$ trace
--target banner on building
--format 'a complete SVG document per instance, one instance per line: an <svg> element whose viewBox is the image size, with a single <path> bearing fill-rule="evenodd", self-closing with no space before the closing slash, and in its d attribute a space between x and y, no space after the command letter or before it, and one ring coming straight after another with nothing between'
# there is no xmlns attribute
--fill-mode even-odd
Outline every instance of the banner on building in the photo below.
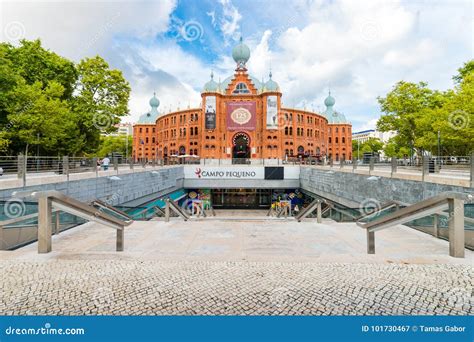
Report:
<svg viewBox="0 0 474 342"><path fill-rule="evenodd" d="M210 130L215 129L216 127L216 96L207 96L205 102L205 129Z"/></svg>
<svg viewBox="0 0 474 342"><path fill-rule="evenodd" d="M237 101L235 102L227 102L227 130L255 130L256 126L256 102L252 101L252 102Z"/></svg>
<svg viewBox="0 0 474 342"><path fill-rule="evenodd" d="M266 128L269 129L278 129L278 121L277 100L277 96L272 95L267 97L266 118Z"/></svg>

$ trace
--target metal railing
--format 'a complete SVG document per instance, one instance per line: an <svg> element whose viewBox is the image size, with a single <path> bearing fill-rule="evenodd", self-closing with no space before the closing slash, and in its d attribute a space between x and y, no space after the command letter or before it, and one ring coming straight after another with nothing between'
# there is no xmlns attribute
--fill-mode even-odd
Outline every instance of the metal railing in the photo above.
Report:
<svg viewBox="0 0 474 342"><path fill-rule="evenodd" d="M375 253L375 232L384 229L401 224L404 224L417 219L435 214L439 214L443 215L445 210L448 210L448 214L449 244L449 252L450 256L464 258L465 239L464 232L464 201L469 199L473 196L465 193L450 192L446 192L438 195L408 206L387 215L368 222L356 222L359 226L366 229L367 235L367 251L370 255Z"/></svg>
<svg viewBox="0 0 474 342"><path fill-rule="evenodd" d="M106 205L99 208L84 203L55 190L37 192L25 191L19 191L12 194L15 198L32 198L38 200L38 211L37 215L38 221L38 253L49 253L52 249L52 215L55 210L68 213L86 220L96 222L110 227L116 229L116 251L123 251L124 247L124 227L130 225L133 221L125 218L128 216L114 208L110 208ZM123 217L125 221L115 216L105 212L105 209ZM25 216L18 218L17 222L21 219L25 220ZM0 221L0 226L4 225Z"/></svg>

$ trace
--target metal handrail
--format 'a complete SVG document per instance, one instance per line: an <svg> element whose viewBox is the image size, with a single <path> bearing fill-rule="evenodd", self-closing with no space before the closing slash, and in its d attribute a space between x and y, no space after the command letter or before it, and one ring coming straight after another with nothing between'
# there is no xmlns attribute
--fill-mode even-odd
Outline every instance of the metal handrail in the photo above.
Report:
<svg viewBox="0 0 474 342"><path fill-rule="evenodd" d="M375 231L406 223L429 215L442 213L444 210L449 209L448 215L449 219L448 227L449 231L449 247L450 255L454 257L464 257L464 223L465 219L464 214L464 201L472 199L472 195L466 193L452 192L446 192L421 201L367 223L356 222L357 225L366 229L367 235L367 251L370 255L375 253Z"/></svg>
<svg viewBox="0 0 474 342"><path fill-rule="evenodd" d="M97 206L107 210L111 211L127 220L132 220L132 217L126 213L98 199L96 199L91 202L92 207L93 206Z"/></svg>
<svg viewBox="0 0 474 342"><path fill-rule="evenodd" d="M436 213L440 212L443 210L447 209L448 204L447 200L451 198L453 199L464 200L469 199L469 195L467 194L455 192L446 192L424 200L406 207L373 221L365 223L360 222L356 222L358 226L365 228L372 232L407 222Z"/></svg>
<svg viewBox="0 0 474 342"><path fill-rule="evenodd" d="M379 214L380 212L393 207L398 207L398 208L402 207L406 207L410 205L410 204L403 202L395 200L390 200L392 201L388 201L381 205L379 209L372 211L374 212L367 213L356 218L357 222L373 215Z"/></svg>
<svg viewBox="0 0 474 342"><path fill-rule="evenodd" d="M11 195L15 197L30 197L38 200L38 253L47 253L51 251L51 219L53 206L57 209L63 211L90 221L97 222L116 229L117 234L116 239L116 251L123 251L124 227L129 225L134 221L130 220L122 220L104 212L103 211L85 203L68 196L56 190L51 190L47 191L15 192Z"/></svg>

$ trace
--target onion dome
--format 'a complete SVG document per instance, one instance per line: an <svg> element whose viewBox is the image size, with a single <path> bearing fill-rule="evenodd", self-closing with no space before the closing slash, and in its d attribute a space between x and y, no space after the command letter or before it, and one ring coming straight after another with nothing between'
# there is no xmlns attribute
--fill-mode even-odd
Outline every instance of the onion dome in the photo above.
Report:
<svg viewBox="0 0 474 342"><path fill-rule="evenodd" d="M269 79L265 84L265 91L274 92L279 92L280 90L278 83L272 80L272 72L270 71L269 75Z"/></svg>
<svg viewBox="0 0 474 342"><path fill-rule="evenodd" d="M219 83L215 82L213 78L214 76L212 71L210 76L211 78L211 80L206 83L203 88L203 92L217 92L219 89Z"/></svg>
<svg viewBox="0 0 474 342"><path fill-rule="evenodd" d="M159 99L157 98L155 92L153 96L149 101L149 105L150 103L151 108L149 112L145 113L139 117L138 124L155 124L157 117L158 119L159 113L157 109L159 107L160 103Z"/></svg>
<svg viewBox="0 0 474 342"><path fill-rule="evenodd" d="M245 44L243 42L242 37L241 37L238 45L235 46L232 51L232 56L234 60L238 65L239 67L243 67L249 59L250 57L250 51L249 47Z"/></svg>
<svg viewBox="0 0 474 342"><path fill-rule="evenodd" d="M329 94L328 96L325 100L324 102L326 106L326 107L330 107L334 106L335 102L335 99L331 96L331 92L329 90Z"/></svg>
<svg viewBox="0 0 474 342"><path fill-rule="evenodd" d="M326 98L324 102L326 107L325 115L328 120L329 125L330 124L340 124L347 123L345 116L341 113L334 110L333 107L335 103L335 99L332 97L330 91L329 94L327 98Z"/></svg>
<svg viewBox="0 0 474 342"><path fill-rule="evenodd" d="M154 93L152 98L150 99L149 103L152 108L156 108L159 107L160 103L159 99L157 97L156 99L156 94Z"/></svg>

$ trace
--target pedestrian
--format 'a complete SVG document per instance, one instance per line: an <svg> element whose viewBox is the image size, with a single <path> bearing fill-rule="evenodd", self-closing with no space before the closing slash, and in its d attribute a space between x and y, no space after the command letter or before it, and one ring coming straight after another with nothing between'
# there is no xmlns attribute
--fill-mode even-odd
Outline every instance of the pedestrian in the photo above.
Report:
<svg viewBox="0 0 474 342"><path fill-rule="evenodd" d="M107 171L109 167L110 161L110 160L106 155L106 157L102 159L102 166L104 171Z"/></svg>

